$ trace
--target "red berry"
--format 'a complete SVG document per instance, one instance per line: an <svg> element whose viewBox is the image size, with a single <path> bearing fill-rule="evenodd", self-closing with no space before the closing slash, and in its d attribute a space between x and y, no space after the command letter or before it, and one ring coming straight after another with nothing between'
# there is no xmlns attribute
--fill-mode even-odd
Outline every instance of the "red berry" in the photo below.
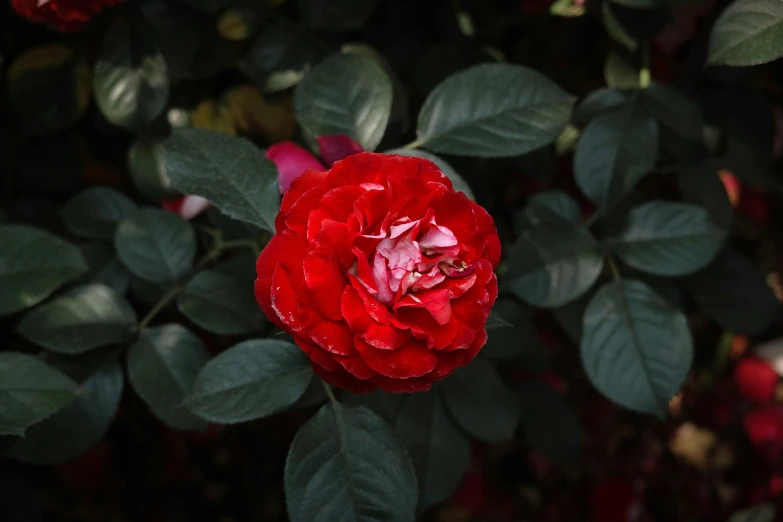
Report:
<svg viewBox="0 0 783 522"><path fill-rule="evenodd" d="M773 399L778 381L779 377L766 361L753 357L748 357L739 362L734 371L734 381L739 393L744 399L758 403L768 403Z"/></svg>

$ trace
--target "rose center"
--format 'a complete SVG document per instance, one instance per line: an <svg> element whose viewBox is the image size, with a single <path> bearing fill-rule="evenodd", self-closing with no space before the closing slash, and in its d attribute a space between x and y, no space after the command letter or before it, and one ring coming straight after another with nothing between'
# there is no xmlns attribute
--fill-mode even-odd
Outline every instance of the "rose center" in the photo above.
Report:
<svg viewBox="0 0 783 522"><path fill-rule="evenodd" d="M405 217L396 220L386 231L382 230L380 235L370 237L381 238L363 270L361 264L352 270L368 291L373 294L378 301L391 307L405 295L431 289L449 277L468 277L475 269L475 265L469 265L458 259L460 248L458 239L449 228L437 224L430 211L423 219L415 220Z"/></svg>

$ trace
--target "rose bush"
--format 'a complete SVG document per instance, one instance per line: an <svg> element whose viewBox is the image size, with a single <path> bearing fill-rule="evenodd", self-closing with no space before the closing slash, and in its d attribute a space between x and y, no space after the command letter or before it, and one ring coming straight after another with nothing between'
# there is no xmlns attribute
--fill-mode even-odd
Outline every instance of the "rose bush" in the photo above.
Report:
<svg viewBox="0 0 783 522"><path fill-rule="evenodd" d="M64 32L78 31L96 15L100 13L106 8L119 4L124 0L12 0L12 6L20 15L35 23L44 23Z"/></svg>
<svg viewBox="0 0 783 522"><path fill-rule="evenodd" d="M327 173L309 170L294 181L283 200L275 225L277 233L258 258L255 291L260 306L272 321L290 333L310 359L315 372L331 384L360 393L379 388L391 392L423 391L475 357L487 339L484 325L497 295L497 281L493 270L500 260L500 242L491 216L463 194L455 192L449 179L431 161L403 156L361 153L336 163Z"/></svg>

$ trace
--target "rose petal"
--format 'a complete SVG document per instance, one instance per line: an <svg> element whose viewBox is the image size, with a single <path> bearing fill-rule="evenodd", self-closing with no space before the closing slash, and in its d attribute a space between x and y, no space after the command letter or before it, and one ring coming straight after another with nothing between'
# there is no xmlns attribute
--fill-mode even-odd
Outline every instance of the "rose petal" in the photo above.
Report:
<svg viewBox="0 0 783 522"><path fill-rule="evenodd" d="M387 324L383 325L376 321L369 315L359 294L355 288L349 286L342 292L341 305L342 314L353 333L361 338L374 347L386 350L395 350L407 342L411 336L409 331L399 329Z"/></svg>
<svg viewBox="0 0 783 522"><path fill-rule="evenodd" d="M336 162L341 160L353 154L356 154L364 151L363 147L357 142L345 135L334 135L330 136L318 136L317 139L319 146L319 155L329 168Z"/></svg>
<svg viewBox="0 0 783 522"><path fill-rule="evenodd" d="M411 341L396 350L384 350L373 347L361 339L355 338L355 347L361 354L363 359L369 367L383 376L400 379L405 379L413 377L420 377L432 371L437 364L437 357L425 347L423 343L416 341Z"/></svg>
<svg viewBox="0 0 783 522"><path fill-rule="evenodd" d="M304 279L311 296L311 302L320 313L330 320L339 321L343 318L340 307L340 299L344 289L348 283L340 266L333 261L318 254L310 250L303 259L303 269Z"/></svg>
<svg viewBox="0 0 783 522"><path fill-rule="evenodd" d="M314 372L328 384L344 389L356 394L365 394L376 389L376 385L369 381L359 379L350 374L342 367L337 371L332 372L328 371L316 364L311 364Z"/></svg>
<svg viewBox="0 0 783 522"><path fill-rule="evenodd" d="M406 295L395 304L393 308L397 310L402 307L425 308L439 324L443 325L448 323L451 316L451 308L448 290L442 289L435 289Z"/></svg>
<svg viewBox="0 0 783 522"><path fill-rule="evenodd" d="M266 157L272 161L277 166L278 172L278 179L281 194L288 191L293 181L307 170L312 169L320 172L324 167L310 152L290 141L285 141L269 146L266 152Z"/></svg>

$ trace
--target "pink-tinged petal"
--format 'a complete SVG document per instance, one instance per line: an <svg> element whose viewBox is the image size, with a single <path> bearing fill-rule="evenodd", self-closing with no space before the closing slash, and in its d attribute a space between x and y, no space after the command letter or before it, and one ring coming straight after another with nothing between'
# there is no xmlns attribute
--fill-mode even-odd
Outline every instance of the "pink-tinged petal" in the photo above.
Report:
<svg viewBox="0 0 783 522"><path fill-rule="evenodd" d="M414 377L420 377L432 371L437 364L437 356L428 350L423 343L416 341L411 341L396 350L384 350L376 348L358 338L354 340L356 349L360 352L365 363L372 369L384 376L399 379L406 379Z"/></svg>
<svg viewBox="0 0 783 522"><path fill-rule="evenodd" d="M438 289L421 292L414 294L407 294L394 305L394 310L404 307L423 308L429 312L438 324L444 325L448 323L451 316L451 307L447 289Z"/></svg>
<svg viewBox="0 0 783 522"><path fill-rule="evenodd" d="M380 324L369 315L357 290L348 285L342 294L341 305L342 313L352 332L376 348L387 350L394 350L406 343L411 337L410 332L406 330L401 330L389 325Z"/></svg>
<svg viewBox="0 0 783 522"><path fill-rule="evenodd" d="M339 161L351 155L363 152L364 150L360 144L348 136L342 135L333 135L331 136L318 136L319 154L322 160L330 167L337 161Z"/></svg>
<svg viewBox="0 0 783 522"><path fill-rule="evenodd" d="M430 225L425 225L425 232L418 240L419 245L422 250L440 251L444 249L458 245L458 240L452 231L445 227L434 224Z"/></svg>
<svg viewBox="0 0 783 522"><path fill-rule="evenodd" d="M380 302L388 306L394 303L394 292L391 290L388 276L387 261L380 253L376 252L374 257L373 266L373 276L377 290L376 299Z"/></svg>
<svg viewBox="0 0 783 522"><path fill-rule="evenodd" d="M290 141L285 141L280 143L274 144L267 149L266 156L269 159L277 166L279 179L279 185L281 193L285 193L290 187L294 180L307 170L310 169L317 171L323 171L324 167L310 152Z"/></svg>
<svg viewBox="0 0 783 522"><path fill-rule="evenodd" d="M423 274L421 276L411 287L412 291L416 292L432 288L444 281L446 277L436 265L430 271Z"/></svg>
<svg viewBox="0 0 783 522"><path fill-rule="evenodd" d="M315 373L328 384L350 391L357 394L365 394L370 392L378 387L369 380L361 380L348 373L344 368L340 367L338 371L329 372L317 364L312 363L311 365Z"/></svg>
<svg viewBox="0 0 783 522"><path fill-rule="evenodd" d="M190 220L199 215L212 205L206 198L194 195L187 195L172 201L164 201L162 204L163 208L179 215L186 220Z"/></svg>

